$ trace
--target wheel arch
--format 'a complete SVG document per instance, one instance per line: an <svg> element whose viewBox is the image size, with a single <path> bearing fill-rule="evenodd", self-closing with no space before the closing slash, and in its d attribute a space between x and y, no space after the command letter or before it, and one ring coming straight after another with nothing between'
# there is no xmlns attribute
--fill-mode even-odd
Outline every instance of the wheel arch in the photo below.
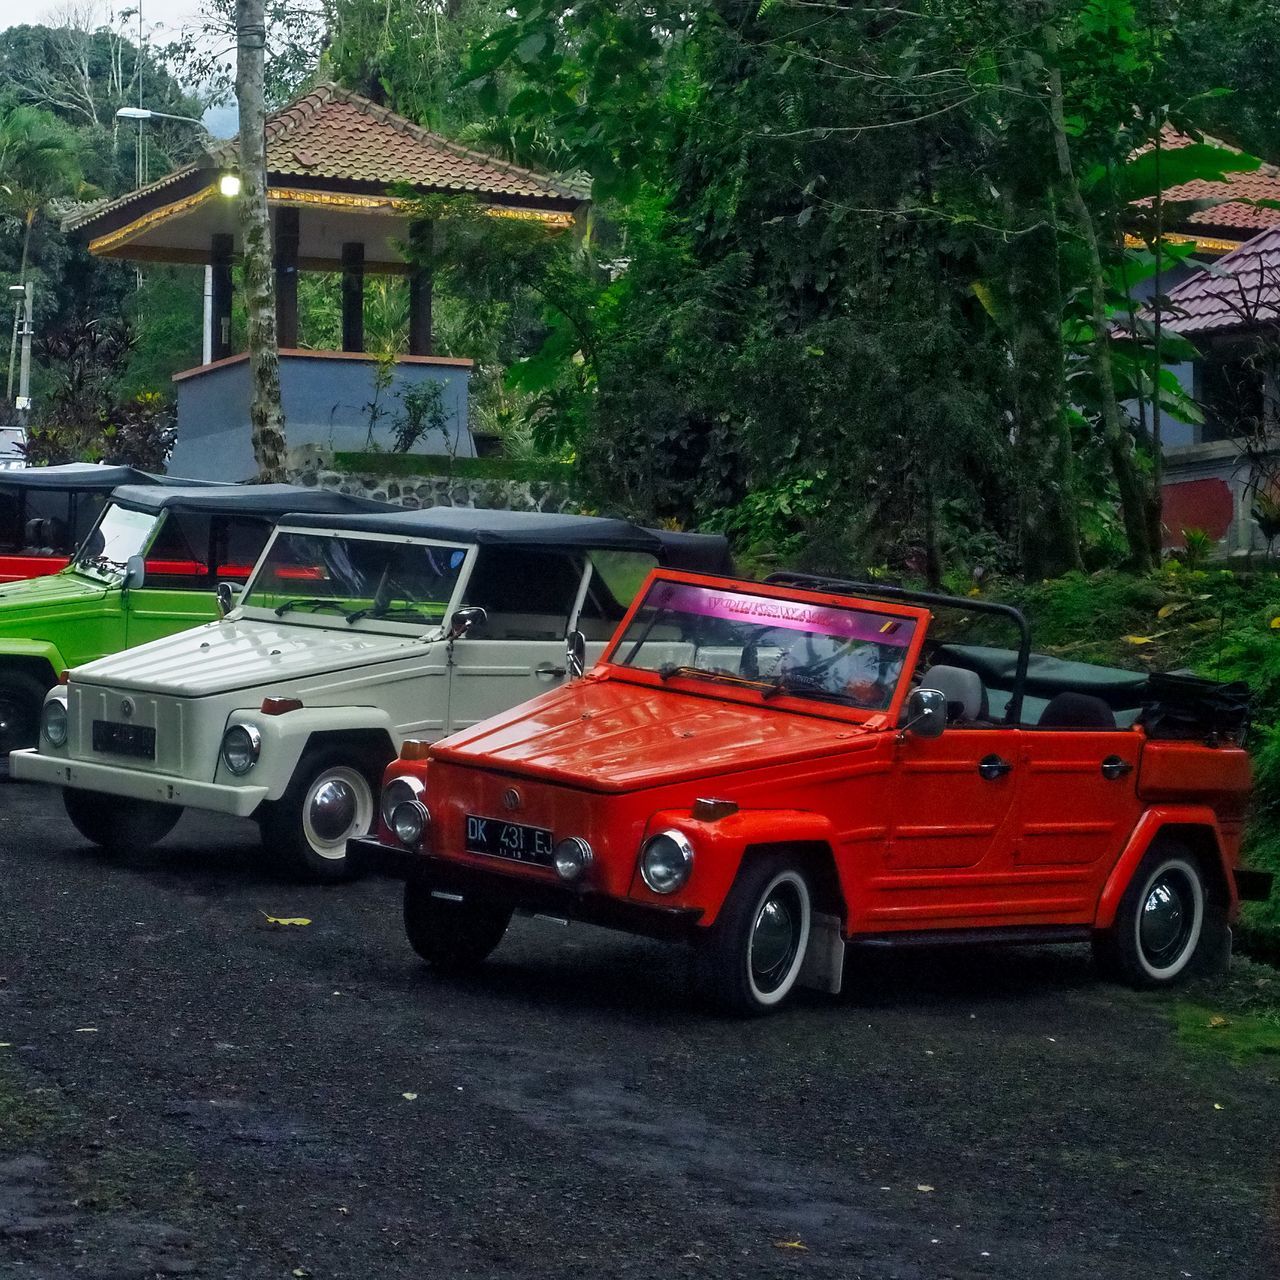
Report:
<svg viewBox="0 0 1280 1280"><path fill-rule="evenodd" d="M46 692L58 682L59 673L65 669L61 664L61 659L55 650L50 649L46 652L28 650L20 652L0 652L0 676L10 672L16 672L36 679L45 685Z"/></svg>
<svg viewBox="0 0 1280 1280"><path fill-rule="evenodd" d="M839 918L843 927L847 926L848 910L832 847L825 840L812 839L806 840L758 841L747 845L743 850L742 864L769 857L792 856L798 859L810 874L813 891L813 906L816 911Z"/></svg>
<svg viewBox="0 0 1280 1280"><path fill-rule="evenodd" d="M350 730L316 730L309 734L304 744L299 760L303 759L310 753L337 746L345 749L365 751L381 762L376 772L375 785L380 787L382 774L387 764L396 757L397 749L389 732L385 728L370 727Z"/></svg>
<svg viewBox="0 0 1280 1280"><path fill-rule="evenodd" d="M1212 809L1189 807L1150 812L1144 815L1112 870L1100 896L1095 922L1095 928L1106 929L1113 923L1122 898L1139 866L1148 853L1165 846L1182 847L1192 854L1204 876L1213 903L1233 914L1236 909L1238 898L1225 845Z"/></svg>

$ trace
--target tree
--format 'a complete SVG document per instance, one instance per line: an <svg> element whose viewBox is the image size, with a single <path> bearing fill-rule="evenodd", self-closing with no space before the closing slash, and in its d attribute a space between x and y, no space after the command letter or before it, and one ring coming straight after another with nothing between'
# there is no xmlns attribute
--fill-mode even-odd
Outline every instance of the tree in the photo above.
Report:
<svg viewBox="0 0 1280 1280"><path fill-rule="evenodd" d="M252 386L250 408L253 449L261 483L282 482L285 477L285 440L280 388L272 246L266 186L264 59L266 33L263 0L237 0L237 60L236 85L240 122L240 167L241 189L238 206L241 235L244 293L248 322L248 347Z"/></svg>
<svg viewBox="0 0 1280 1280"><path fill-rule="evenodd" d="M47 113L31 107L14 106L0 120L0 193L6 206L23 221L24 230L19 282L25 282L29 263L33 226L42 208L53 198L72 193L80 183L79 149L74 136Z"/></svg>

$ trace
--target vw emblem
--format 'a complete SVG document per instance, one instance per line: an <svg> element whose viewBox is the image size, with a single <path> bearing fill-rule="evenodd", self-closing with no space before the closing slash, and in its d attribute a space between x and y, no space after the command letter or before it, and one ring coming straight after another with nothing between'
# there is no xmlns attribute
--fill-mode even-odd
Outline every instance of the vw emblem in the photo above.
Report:
<svg viewBox="0 0 1280 1280"><path fill-rule="evenodd" d="M514 811L520 808L522 801L520 793L514 788L508 788L504 793L502 801L505 809L509 811Z"/></svg>
<svg viewBox="0 0 1280 1280"><path fill-rule="evenodd" d="M120 706L120 712L123 717L127 719L132 717L135 707L133 700L127 697L122 699Z"/></svg>

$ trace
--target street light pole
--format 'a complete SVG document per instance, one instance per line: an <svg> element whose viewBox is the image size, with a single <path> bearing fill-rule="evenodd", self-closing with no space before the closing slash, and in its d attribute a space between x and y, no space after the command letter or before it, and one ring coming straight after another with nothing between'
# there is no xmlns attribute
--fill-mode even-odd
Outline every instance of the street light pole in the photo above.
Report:
<svg viewBox="0 0 1280 1280"><path fill-rule="evenodd" d="M9 286L9 294L15 297L15 307L14 342L11 346L9 376L6 400L12 395L13 359L17 336L21 336L22 341L19 372L19 390L14 405L15 410L24 414L31 409L30 384L30 373L33 333L34 335L33 308L34 289L32 281L28 280L25 284ZM19 313L22 318L19 329Z"/></svg>

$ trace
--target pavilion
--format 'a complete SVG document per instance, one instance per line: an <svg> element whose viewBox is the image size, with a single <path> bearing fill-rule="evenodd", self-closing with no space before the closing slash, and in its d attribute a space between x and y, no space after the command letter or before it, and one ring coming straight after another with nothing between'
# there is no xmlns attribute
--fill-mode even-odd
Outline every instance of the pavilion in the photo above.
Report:
<svg viewBox="0 0 1280 1280"><path fill-rule="evenodd" d="M272 218L283 409L290 452L300 449L361 449L369 436L369 405L381 396L389 406L412 387L437 381L448 427L423 439L415 450L469 457L475 450L467 420L467 387L471 362L432 353L432 280L407 262L401 246L429 242L431 225L414 221L404 192L471 196L493 215L537 219L552 231L572 228L586 193L560 180L465 148L339 86L323 83L271 115L266 122L268 204ZM128 194L77 213L64 225L87 236L90 252L99 257L203 266L206 276L204 362L177 375L178 436L170 466L195 478L245 479L254 473L249 424L248 355L232 351L233 268L239 249L234 177L238 164L238 141L215 144L196 161ZM366 276L377 272L408 276L409 351L395 356L389 387L378 357L365 352L363 308ZM298 274L304 270L341 274L341 352L303 348L298 322Z"/></svg>

